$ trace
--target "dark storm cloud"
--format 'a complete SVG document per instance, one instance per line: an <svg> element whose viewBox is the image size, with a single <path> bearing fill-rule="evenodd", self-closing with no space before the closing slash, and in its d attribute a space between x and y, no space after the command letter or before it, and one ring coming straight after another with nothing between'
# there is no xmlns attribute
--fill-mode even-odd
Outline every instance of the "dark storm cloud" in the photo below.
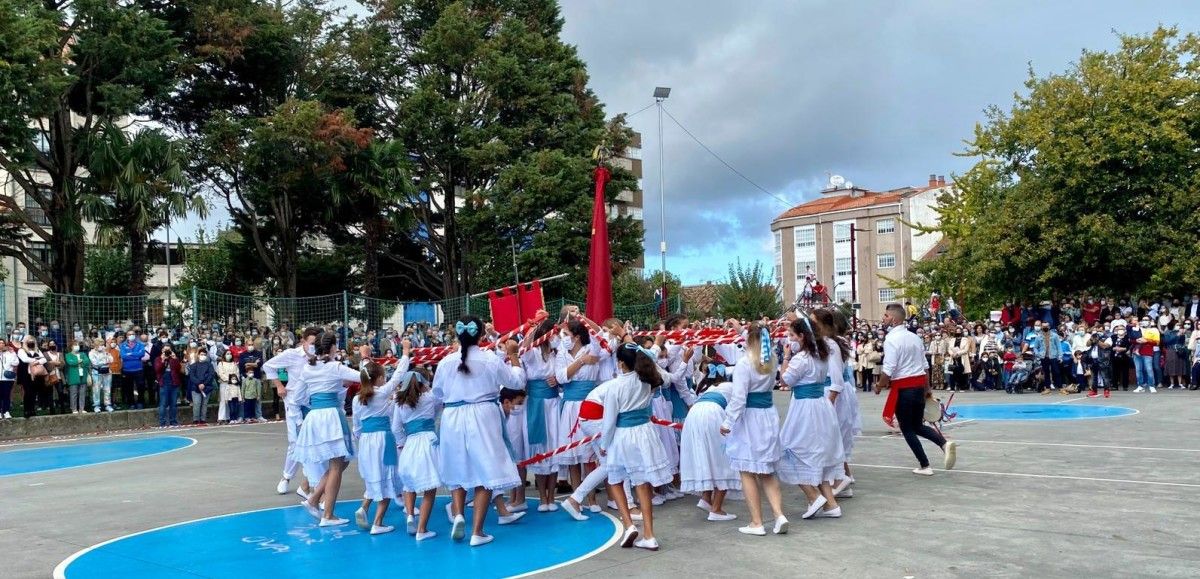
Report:
<svg viewBox="0 0 1200 579"><path fill-rule="evenodd" d="M879 189L922 184L929 173L949 174L968 168L971 160L955 157L989 104L1009 105L1031 65L1040 74L1064 70L1084 48L1107 51L1118 43L1113 31L1143 34L1161 22L1194 31L1200 24L1200 13L1191 2L1160 2L1148 5L1113 1L1078 3L925 1L814 2L780 1L725 2L668 0L647 1L563 1L564 40L577 46L589 69L591 84L612 114L635 111L652 102L650 95L657 84L674 88L665 108L720 155L760 185L794 203L811 199L833 171L859 185ZM664 139L667 201L668 267L690 283L723 277L729 260L772 262L769 221L787 208L728 171L666 118ZM629 123L643 134L648 266L658 267L658 166L656 120L653 108L634 117Z"/></svg>

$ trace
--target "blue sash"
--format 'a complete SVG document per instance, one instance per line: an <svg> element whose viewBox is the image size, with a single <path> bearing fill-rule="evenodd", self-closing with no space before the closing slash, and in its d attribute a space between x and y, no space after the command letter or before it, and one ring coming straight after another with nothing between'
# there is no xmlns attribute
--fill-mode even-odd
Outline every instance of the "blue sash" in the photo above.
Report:
<svg viewBox="0 0 1200 579"><path fill-rule="evenodd" d="M472 402L462 400L444 403L443 407L447 409L459 407L471 404L494 404L500 413L500 426L501 434L509 455L512 460L516 461L515 453L508 435L505 423L506 417L500 405L498 397Z"/></svg>
<svg viewBox="0 0 1200 579"><path fill-rule="evenodd" d="M528 440L530 444L545 444L547 440L545 412L545 405L543 401L551 399L557 399L559 396L557 388L550 386L546 380L529 380L526 385L526 389L529 402L526 406L526 421Z"/></svg>
<svg viewBox="0 0 1200 579"><path fill-rule="evenodd" d="M391 429L390 419L385 416L373 416L362 420L362 433L383 432L385 436L384 465L393 466L397 465L396 441L393 433Z"/></svg>
<svg viewBox="0 0 1200 579"><path fill-rule="evenodd" d="M345 439L348 456L353 456L353 450L350 446L350 442L347 435L350 431L339 396L336 392L323 392L310 395L310 411L320 409L335 409L337 413L343 432L343 438Z"/></svg>
<svg viewBox="0 0 1200 579"><path fill-rule="evenodd" d="M711 391L703 394L698 398L697 402L710 402L718 404L722 409L726 408L727 402L726 398L720 393L715 391Z"/></svg>
<svg viewBox="0 0 1200 579"><path fill-rule="evenodd" d="M664 385L653 389L652 398L666 398L666 395L664 393L664 389L669 385L665 384Z"/></svg>
<svg viewBox="0 0 1200 579"><path fill-rule="evenodd" d="M677 422L683 421L686 418L688 407L683 397L673 389L673 395L671 399L672 407L672 419ZM690 377L686 379L686 384L689 390L694 391L695 390L693 381Z"/></svg>
<svg viewBox="0 0 1200 579"><path fill-rule="evenodd" d="M435 420L428 418L408 420L403 425L406 435L412 435L424 432L435 432Z"/></svg>
<svg viewBox="0 0 1200 579"><path fill-rule="evenodd" d="M585 401L587 396L597 385L596 381L576 380L562 385L562 399L565 401Z"/></svg>
<svg viewBox="0 0 1200 579"><path fill-rule="evenodd" d="M747 394L746 401L746 408L753 408L758 409L773 408L773 396L772 392L769 391L765 392L751 392Z"/></svg>
<svg viewBox="0 0 1200 579"><path fill-rule="evenodd" d="M824 397L824 383L812 383L808 384L798 384L792 388L792 398L798 400L803 399L816 399Z"/></svg>
<svg viewBox="0 0 1200 579"><path fill-rule="evenodd" d="M628 428L642 425L650 422L651 410L650 405L642 408L619 413L617 417L616 427L620 428Z"/></svg>

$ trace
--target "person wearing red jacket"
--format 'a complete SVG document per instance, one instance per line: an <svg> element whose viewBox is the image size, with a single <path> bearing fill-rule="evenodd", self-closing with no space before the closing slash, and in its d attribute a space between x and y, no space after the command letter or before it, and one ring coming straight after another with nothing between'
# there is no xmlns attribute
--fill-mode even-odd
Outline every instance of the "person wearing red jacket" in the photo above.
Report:
<svg viewBox="0 0 1200 579"><path fill-rule="evenodd" d="M1154 351L1160 339L1158 330L1153 327L1148 315L1141 318L1139 326L1131 329L1128 333L1130 340L1133 344L1133 356L1137 380L1137 387L1134 392L1141 393L1147 390L1151 393L1157 393L1154 366Z"/></svg>
<svg viewBox="0 0 1200 579"><path fill-rule="evenodd" d="M1082 308L1082 318L1086 325L1090 327L1095 325L1100 318L1101 314L1101 305L1093 298L1088 298Z"/></svg>
<svg viewBox="0 0 1200 579"><path fill-rule="evenodd" d="M174 352L170 344L163 346L161 355L154 362L154 369L159 387L159 428L179 428L177 413L177 396L179 388L184 379L181 362Z"/></svg>
<svg viewBox="0 0 1200 579"><path fill-rule="evenodd" d="M1005 304L1001 311L1000 322L1002 326L1016 326L1020 325L1021 314L1020 307L1009 300Z"/></svg>

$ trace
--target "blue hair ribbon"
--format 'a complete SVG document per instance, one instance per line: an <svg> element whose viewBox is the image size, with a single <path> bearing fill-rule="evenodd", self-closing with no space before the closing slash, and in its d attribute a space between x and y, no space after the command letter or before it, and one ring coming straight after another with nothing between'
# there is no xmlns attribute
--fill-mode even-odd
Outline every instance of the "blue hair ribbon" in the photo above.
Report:
<svg viewBox="0 0 1200 579"><path fill-rule="evenodd" d="M478 333L478 325L473 321L465 324L460 321L456 323L455 329L457 334L461 334L466 333L472 336L476 336Z"/></svg>

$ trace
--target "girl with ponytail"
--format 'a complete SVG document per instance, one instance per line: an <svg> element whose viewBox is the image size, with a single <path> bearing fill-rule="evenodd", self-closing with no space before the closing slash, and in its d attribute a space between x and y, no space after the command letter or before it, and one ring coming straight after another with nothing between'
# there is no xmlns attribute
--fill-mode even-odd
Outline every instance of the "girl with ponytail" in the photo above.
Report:
<svg viewBox="0 0 1200 579"><path fill-rule="evenodd" d="M399 454L397 467L400 484L403 488L407 519L407 532L420 542L434 537L438 534L427 529L428 521L435 503L437 489L442 485L438 467L438 439L434 426L441 404L432 394L427 373L421 368L401 376L392 422L398 445L402 447ZM416 511L416 497L419 492L422 496L421 509L416 521L413 515Z"/></svg>
<svg viewBox="0 0 1200 579"><path fill-rule="evenodd" d="M842 515L833 493L831 483L840 476L844 459L840 429L833 405L825 395L824 388L829 371L830 343L820 338L807 314L801 312L789 326L791 338L799 344L799 352L793 355L790 348L786 350L781 380L791 388L792 399L780 433L780 442L784 452L778 467L779 478L785 483L799 485L809 502L803 518L822 517L837 518Z"/></svg>
<svg viewBox="0 0 1200 579"><path fill-rule="evenodd" d="M558 345L557 358L555 364L555 381L562 390L562 396L557 413L564 418L559 421L557 444L564 445L580 440L585 435L576 428L574 417L579 415L581 404L598 382L601 362L607 354L591 338L587 327L578 319L572 319L562 325ZM585 474L583 467L595 461L591 446L584 445L555 456L551 459L555 465L567 468L570 483L573 488L579 487ZM593 513L601 511L592 496L587 498Z"/></svg>
<svg viewBox="0 0 1200 579"><path fill-rule="evenodd" d="M393 394L407 372L410 362L411 342L405 340L402 345L402 354L391 378L385 383L385 370L383 366L373 361L364 353L360 367L360 388L352 403L353 433L356 444L358 469L365 486L362 504L355 514L355 520L359 527L373 535L392 532L393 528L382 523L392 498L399 495L401 489L397 467L397 447L392 418L395 405ZM368 525L367 519L368 509L373 501L379 501L372 524Z"/></svg>
<svg viewBox="0 0 1200 579"><path fill-rule="evenodd" d="M454 327L461 348L438 363L433 382L433 395L444 404L439 436L439 473L445 486L451 490L452 539L458 541L464 539L466 523L464 513L467 490L474 490L474 505L471 546L485 545L494 539L483 532L486 511L495 491L502 491L522 484L508 444L503 412L499 404L500 388L524 390L525 378L514 341L506 345L505 360L477 347L485 325L477 318L468 315L457 322ZM500 525L515 523L525 512L510 513L502 493L494 496Z"/></svg>
<svg viewBox="0 0 1200 579"><path fill-rule="evenodd" d="M555 354L548 339L535 348L528 349L521 357L522 365L525 369L527 400L525 413L528 454L532 456L559 447L560 417L566 415L559 412L560 390L554 377L555 371ZM534 473L539 499L538 512L558 510L554 498L559 467L554 460L550 459L528 465L528 472ZM552 320L546 319L531 333L525 337L525 343L531 343L554 331L556 327Z"/></svg>
<svg viewBox="0 0 1200 579"><path fill-rule="evenodd" d="M816 326L830 344L831 350L831 360L837 358L841 360L842 366L840 385L832 363L830 369L828 395L835 408L842 440L844 458L842 474L835 479L833 486L835 497L842 498L853 496L853 491L848 486L854 481L851 475L849 463L856 436L862 433L862 425L857 396L857 391L851 367L852 353L848 337L849 327L844 315L839 311L819 308L813 315Z"/></svg>

